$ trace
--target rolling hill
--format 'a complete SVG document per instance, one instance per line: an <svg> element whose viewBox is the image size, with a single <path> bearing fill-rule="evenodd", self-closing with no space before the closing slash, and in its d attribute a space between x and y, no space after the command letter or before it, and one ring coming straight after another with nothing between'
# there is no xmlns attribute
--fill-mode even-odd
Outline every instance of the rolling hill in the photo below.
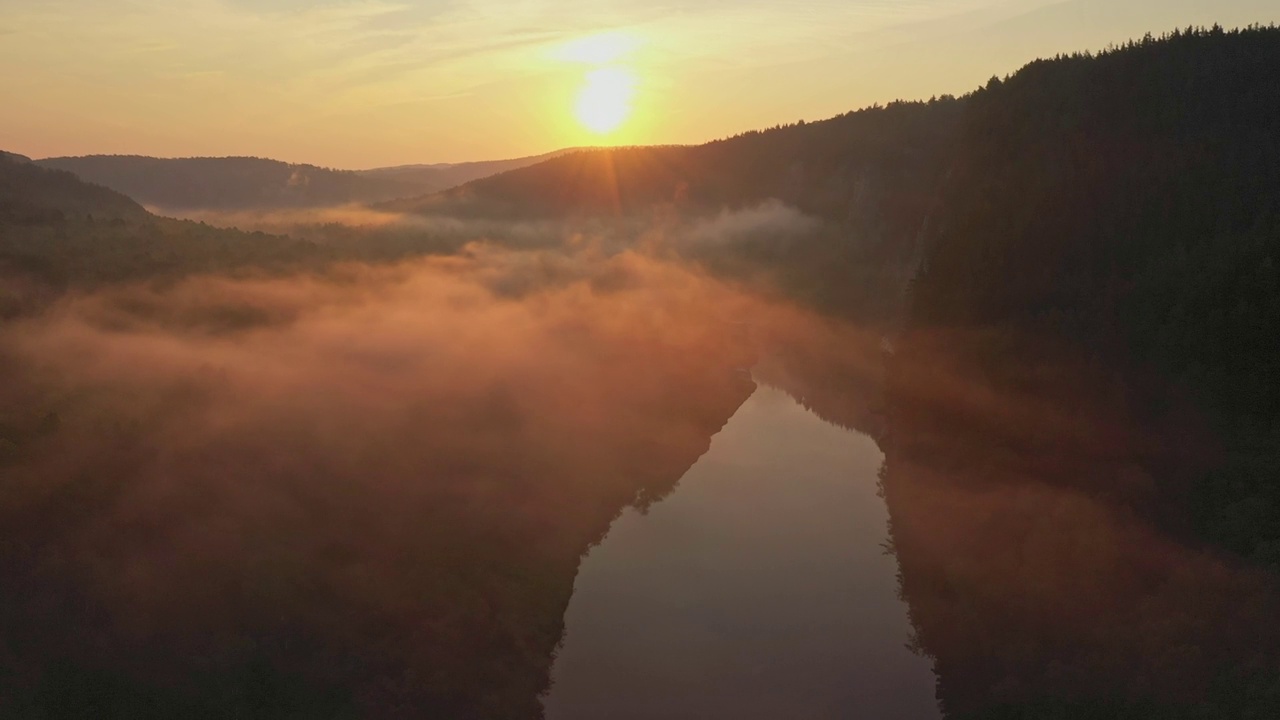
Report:
<svg viewBox="0 0 1280 720"><path fill-rule="evenodd" d="M0 287L0 319L39 308L38 298L48 299L47 291L72 287L89 287L110 282L163 278L198 273L235 271L242 268L283 269L326 260L332 253L309 242L271 235L216 228L200 223L157 217L121 193L80 180L69 172L47 169L10 153L0 156L0 276L9 282Z"/></svg>
<svg viewBox="0 0 1280 720"><path fill-rule="evenodd" d="M303 164L291 164L268 159L244 157L163 159L149 157L108 155L50 158L36 161L40 166L71 172L85 180L116 190L147 206L173 211L192 210L261 210L318 207L377 202L438 191L485 176L534 163L555 155L497 161L455 164L408 166L361 171L338 170Z"/></svg>
<svg viewBox="0 0 1280 720"><path fill-rule="evenodd" d="M54 219L62 219L71 215L91 215L101 218L136 219L146 215L145 210L130 198L104 187L83 182L71 173L47 170L34 164L23 156L6 152L0 154L0 223L36 223Z"/></svg>

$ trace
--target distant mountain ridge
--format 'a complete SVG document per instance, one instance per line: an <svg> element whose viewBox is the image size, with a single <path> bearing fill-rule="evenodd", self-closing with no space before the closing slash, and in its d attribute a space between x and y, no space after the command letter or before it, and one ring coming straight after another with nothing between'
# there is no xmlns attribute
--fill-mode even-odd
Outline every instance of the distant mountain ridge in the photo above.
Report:
<svg viewBox="0 0 1280 720"><path fill-rule="evenodd" d="M147 206L176 210L231 210L299 208L372 203L435 192L485 176L540 162L559 153L507 160L439 165L414 165L359 171L340 170L252 157L203 157L167 159L141 156L107 155L50 158L34 161L42 167L71 172L86 181L116 190Z"/></svg>
<svg viewBox="0 0 1280 720"><path fill-rule="evenodd" d="M577 151L581 148L568 148L538 155L511 159L454 163L412 164L356 171L362 177L387 179L410 183L422 189L422 193L448 189L475 180L547 161L563 155Z"/></svg>

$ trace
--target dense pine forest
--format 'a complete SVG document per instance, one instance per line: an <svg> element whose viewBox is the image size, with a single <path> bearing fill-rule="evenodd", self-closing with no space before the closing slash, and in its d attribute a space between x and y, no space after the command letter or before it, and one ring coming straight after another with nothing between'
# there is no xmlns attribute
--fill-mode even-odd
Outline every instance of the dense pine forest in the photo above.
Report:
<svg viewBox="0 0 1280 720"><path fill-rule="evenodd" d="M950 718L1117 717L1262 718L1280 713L1280 641L1273 629L1280 567L1280 345L1280 205L1280 31L1269 27L1230 32L1215 28L1146 38L1104 53L1042 60L969 96L950 180L932 222L921 269L914 281L907 328L891 364L886 487L897 549L921 647L937 658L942 705ZM993 573L1017 580L992 595ZM963 509L938 520L949 503ZM1076 593L1078 608L1058 606Z"/></svg>
<svg viewBox="0 0 1280 720"><path fill-rule="evenodd" d="M1079 55L1035 63L1002 82L995 81L971 97L953 176L934 223L922 271L915 281L911 323L922 328L994 329L1002 344L1015 337L1124 374L1138 410L1158 413L1170 397L1188 396L1226 444L1227 463L1195 481L1195 525L1204 537L1261 563L1280 564L1280 485L1275 482L1274 460L1280 448L1280 268L1280 30L1266 29L1231 32L1215 29L1145 39L1097 57ZM999 370L1015 371L1021 359L1005 346Z"/></svg>

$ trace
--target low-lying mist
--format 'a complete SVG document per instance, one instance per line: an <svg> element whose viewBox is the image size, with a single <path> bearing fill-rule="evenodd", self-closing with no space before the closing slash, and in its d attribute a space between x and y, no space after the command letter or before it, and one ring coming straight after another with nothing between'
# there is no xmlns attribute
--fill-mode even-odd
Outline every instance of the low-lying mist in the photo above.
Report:
<svg viewBox="0 0 1280 720"><path fill-rule="evenodd" d="M646 212L623 215L580 216L567 219L509 218L496 211L488 212L471 208L443 207L433 213L400 213L363 205L351 205L304 209L227 211L223 210L178 210L156 207L149 208L154 214L205 223L217 227L292 236L330 245L377 245L395 241L404 249L453 252L477 240L513 249L559 249L567 242L579 244L587 242L615 253L634 248L689 252L730 248L736 245L766 244L782 248L832 231L828 224L775 199L736 209L723 208L714 212L658 206Z"/></svg>
<svg viewBox="0 0 1280 720"><path fill-rule="evenodd" d="M980 706L1007 677L1003 696L1019 701L1043 692L1195 701L1226 658L1248 656L1265 672L1280 645L1252 629L1277 604L1273 585L1180 540L1159 515L1179 498L1154 480L1167 438L1141 431L1106 387L1047 358L1023 391L1002 387L951 357L966 342L923 330L896 355L880 329L827 317L803 306L806 287L784 274L804 248L832 229L779 202L712 214L566 222L502 222L340 210L248 216L207 215L204 221L270 231L345 249L316 261L264 271L199 272L68 288L0 325L0 572L1 710L16 717L104 713L132 717L538 717L580 559L628 504L644 507L669 493L759 381L782 388L826 420L876 436L888 456L883 486L920 650L936 655L953 707ZM1164 657L1150 643L1198 650ZM1180 441L1189 458L1200 452L1191 432Z"/></svg>
<svg viewBox="0 0 1280 720"><path fill-rule="evenodd" d="M579 557L628 503L648 503L669 491L753 388L749 373L763 344L784 336L831 336L834 324L668 259L577 240L560 250L517 251L475 242L456 254L257 278L204 275L70 292L40 313L0 326L0 464L4 474L1 622L9 640L2 697L15 712L102 707L103 697L134 716L252 712L261 702L304 717L478 712L494 718L536 716Z"/></svg>

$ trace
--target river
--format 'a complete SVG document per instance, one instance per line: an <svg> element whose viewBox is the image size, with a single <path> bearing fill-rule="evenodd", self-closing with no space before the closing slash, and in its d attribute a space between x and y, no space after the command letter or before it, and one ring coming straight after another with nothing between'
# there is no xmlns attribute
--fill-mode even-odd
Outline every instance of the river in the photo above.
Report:
<svg viewBox="0 0 1280 720"><path fill-rule="evenodd" d="M779 390L761 385L730 420L672 494L645 513L628 509L583 561L566 618L566 633L553 670L554 685L544 700L548 720L628 719L873 718L880 720L938 719L932 663L907 649L911 632L904 603L898 598L897 561L883 550L888 512L877 492L877 474L884 457L870 437L826 423Z"/></svg>

